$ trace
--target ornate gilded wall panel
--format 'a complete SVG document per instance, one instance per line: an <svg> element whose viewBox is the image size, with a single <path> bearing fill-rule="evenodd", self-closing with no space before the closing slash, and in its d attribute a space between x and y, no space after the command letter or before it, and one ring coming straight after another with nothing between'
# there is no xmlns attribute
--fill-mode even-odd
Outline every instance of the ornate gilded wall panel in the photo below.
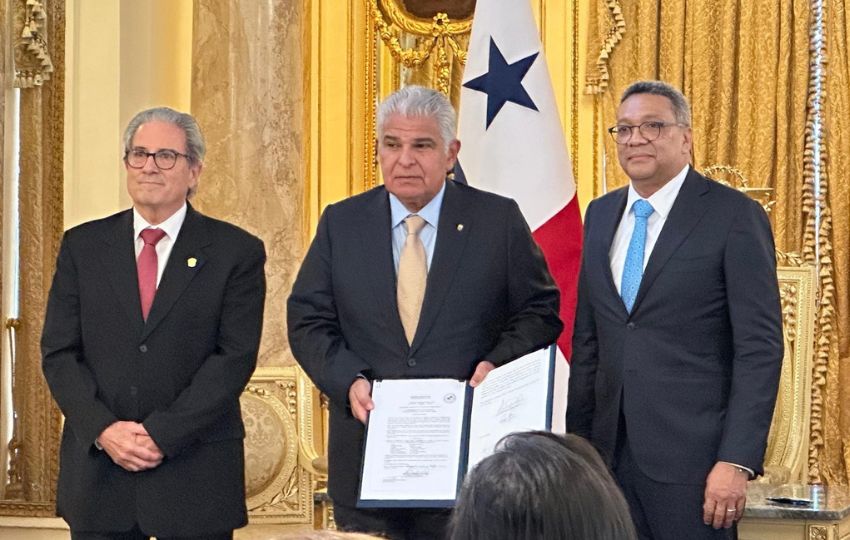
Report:
<svg viewBox="0 0 850 540"><path fill-rule="evenodd" d="M20 98L20 151L19 210L20 304L17 340L13 362L12 400L15 418L14 429L9 446L9 468L0 513L11 515L53 515L61 418L42 377L39 341L43 315L62 229L64 77L64 1L45 2L17 0L12 2L13 18L26 44L25 53L15 55L16 82L22 87ZM33 54L42 70L29 62ZM13 46L18 51L20 43Z"/></svg>
<svg viewBox="0 0 850 540"><path fill-rule="evenodd" d="M312 445L313 405L312 390L298 391L306 377L297 367L284 368L264 368L255 373L241 398L242 414L246 429L245 449L246 465L246 497L251 521L257 523L282 523L313 524L313 476L301 465L300 454L301 444Z"/></svg>

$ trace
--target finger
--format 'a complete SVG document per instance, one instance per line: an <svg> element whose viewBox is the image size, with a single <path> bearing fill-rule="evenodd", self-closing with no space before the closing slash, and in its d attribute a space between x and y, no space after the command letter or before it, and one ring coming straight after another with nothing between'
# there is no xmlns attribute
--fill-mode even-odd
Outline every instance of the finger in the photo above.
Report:
<svg viewBox="0 0 850 540"><path fill-rule="evenodd" d="M484 381L487 375L495 367L492 363L488 361L481 361L477 366L470 380L470 386L475 387Z"/></svg>
<svg viewBox="0 0 850 540"><path fill-rule="evenodd" d="M351 407L353 416L364 425L366 424L367 415L367 411L361 406L360 406L359 402L353 402Z"/></svg>
<svg viewBox="0 0 850 540"><path fill-rule="evenodd" d="M715 507L715 511L713 516L712 525L716 530L723 527L727 518L727 509L726 505L719 501Z"/></svg>
<svg viewBox="0 0 850 540"><path fill-rule="evenodd" d="M706 499L703 506L703 521L705 525L711 525L713 521L716 506L716 502Z"/></svg>
<svg viewBox="0 0 850 540"><path fill-rule="evenodd" d="M746 504L746 498L741 498L736 504L736 508L735 521L739 521L743 516L745 510Z"/></svg>

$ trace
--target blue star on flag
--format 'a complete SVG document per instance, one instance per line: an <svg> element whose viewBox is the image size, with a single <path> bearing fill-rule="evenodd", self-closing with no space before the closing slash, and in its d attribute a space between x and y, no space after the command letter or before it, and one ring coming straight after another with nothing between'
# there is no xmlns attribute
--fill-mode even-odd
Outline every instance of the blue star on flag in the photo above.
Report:
<svg viewBox="0 0 850 540"><path fill-rule="evenodd" d="M497 114L508 101L533 110L538 111L537 107L522 85L522 80L534 62L539 53L535 53L509 65L491 36L488 62L489 66L488 72L463 84L464 87L483 92L487 94L487 116L486 127L488 128Z"/></svg>

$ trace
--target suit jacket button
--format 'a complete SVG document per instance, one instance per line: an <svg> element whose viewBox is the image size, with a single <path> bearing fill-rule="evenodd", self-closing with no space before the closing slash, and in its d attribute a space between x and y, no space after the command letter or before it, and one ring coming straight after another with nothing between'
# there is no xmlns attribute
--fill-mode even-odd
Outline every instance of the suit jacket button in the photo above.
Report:
<svg viewBox="0 0 850 540"><path fill-rule="evenodd" d="M131 396L137 396L138 392L138 390L137 386L131 386L130 388L130 392Z"/></svg>
<svg viewBox="0 0 850 540"><path fill-rule="evenodd" d="M417 362L416 362L415 358L410 358L407 360L407 364L409 367L413 367L416 366Z"/></svg>
<svg viewBox="0 0 850 540"><path fill-rule="evenodd" d="M148 349L146 345L144 344L143 344L139 346L139 351L143 353L146 353Z"/></svg>
<svg viewBox="0 0 850 540"><path fill-rule="evenodd" d="M634 322L630 322L626 325L629 330L631 330L635 329L636 326Z"/></svg>

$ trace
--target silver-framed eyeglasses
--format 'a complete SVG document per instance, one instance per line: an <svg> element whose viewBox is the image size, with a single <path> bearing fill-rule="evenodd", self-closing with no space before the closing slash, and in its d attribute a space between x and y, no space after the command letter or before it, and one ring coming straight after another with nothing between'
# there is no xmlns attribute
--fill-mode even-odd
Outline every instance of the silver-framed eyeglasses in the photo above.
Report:
<svg viewBox="0 0 850 540"><path fill-rule="evenodd" d="M648 142L654 141L660 136L663 129L672 126L687 127L687 124L656 121L648 121L637 125L628 125L622 124L611 127L607 130L610 134L617 144L625 144L629 142L632 137L634 130L637 129L642 137Z"/></svg>
<svg viewBox="0 0 850 540"><path fill-rule="evenodd" d="M155 165L162 170L168 170L173 168L176 164L178 157L183 157L188 160L189 156L171 149L161 149L155 152L149 152L142 148L134 148L126 151L124 159L127 164L133 168L140 169L144 167L147 162L149 157L153 157Z"/></svg>

